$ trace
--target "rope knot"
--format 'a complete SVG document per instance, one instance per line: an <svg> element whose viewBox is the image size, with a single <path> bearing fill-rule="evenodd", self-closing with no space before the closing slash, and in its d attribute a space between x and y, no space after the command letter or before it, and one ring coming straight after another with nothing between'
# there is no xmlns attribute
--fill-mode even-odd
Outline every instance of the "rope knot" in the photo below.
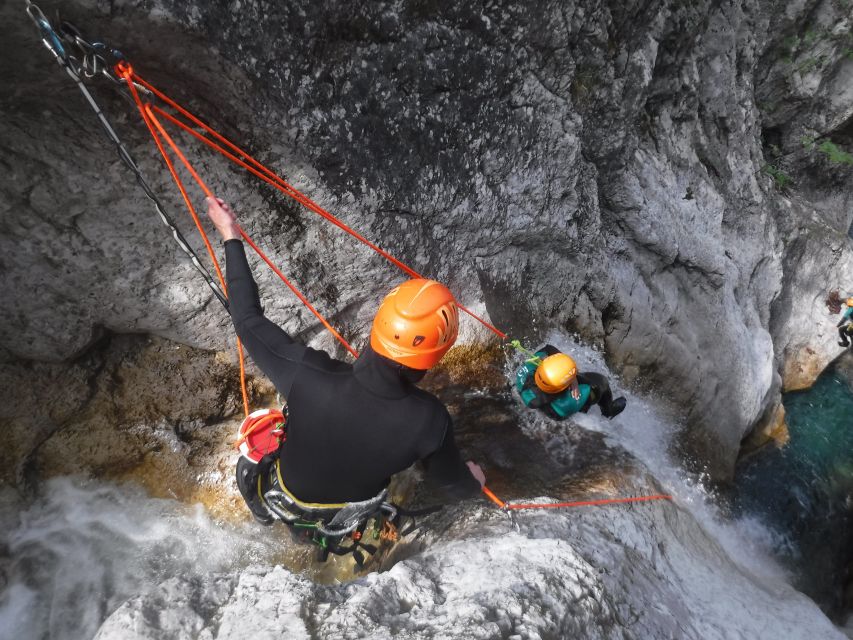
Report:
<svg viewBox="0 0 853 640"><path fill-rule="evenodd" d="M117 63L114 68L117 75L125 80L129 80L133 74L133 70L132 66L128 63L123 60Z"/></svg>

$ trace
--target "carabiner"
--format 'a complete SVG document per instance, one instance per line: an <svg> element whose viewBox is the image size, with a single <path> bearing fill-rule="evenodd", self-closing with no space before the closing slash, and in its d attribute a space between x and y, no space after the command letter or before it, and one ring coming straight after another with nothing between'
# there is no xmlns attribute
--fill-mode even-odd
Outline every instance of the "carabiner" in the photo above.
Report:
<svg viewBox="0 0 853 640"><path fill-rule="evenodd" d="M64 47L59 37L50 24L39 7L28 0L26 8L26 12L39 29L42 35L42 40L46 46L60 62L67 62L69 56Z"/></svg>

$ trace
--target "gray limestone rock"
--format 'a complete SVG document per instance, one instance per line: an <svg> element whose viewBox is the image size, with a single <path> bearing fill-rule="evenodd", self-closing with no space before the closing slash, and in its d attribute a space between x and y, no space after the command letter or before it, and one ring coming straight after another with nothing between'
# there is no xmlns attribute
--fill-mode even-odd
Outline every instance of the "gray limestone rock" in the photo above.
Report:
<svg viewBox="0 0 853 640"><path fill-rule="evenodd" d="M466 305L483 301L491 319L524 338L556 325L602 345L626 381L660 394L685 416L688 449L718 477L729 475L743 436L775 408L786 370L819 371L837 352L820 302L828 289L849 287L852 168L818 147L826 141L851 151L850 9L842 2L738 3L597 2L467 3L452 7L427 1L370 4L346 3L172 2L62 2L61 12L85 32L121 47L138 71L256 153L300 189L425 274L446 281ZM6 300L0 342L7 357L66 362L86 348L100 330L152 333L204 348L223 348L228 319L168 235L100 132L80 96L42 49L18 4L0 8L8 29L0 64L11 91L0 101L2 294ZM234 204L248 230L358 347L380 294L402 275L341 232L194 147L192 155L217 193ZM94 89L157 191L163 193L188 236L192 229L134 111L102 81ZM291 295L260 267L256 270L268 314L305 339L334 350L331 340ZM805 134L817 139L811 151L798 140ZM793 181L779 190L779 170Z"/></svg>
<svg viewBox="0 0 853 640"><path fill-rule="evenodd" d="M634 510L586 512L580 519L570 514L520 514L511 525L504 515L467 509L464 525L430 541L426 550L352 582L322 586L280 567L250 567L234 575L214 575L204 579L172 578L152 591L129 600L105 621L96 640L198 637L207 639L254 638L523 638L728 638L734 630L745 637L773 636L842 638L842 634L818 613L814 604L788 587L766 587L767 576L757 576L731 562L700 525L674 505L660 504ZM457 509L446 517L462 518L464 514Z"/></svg>

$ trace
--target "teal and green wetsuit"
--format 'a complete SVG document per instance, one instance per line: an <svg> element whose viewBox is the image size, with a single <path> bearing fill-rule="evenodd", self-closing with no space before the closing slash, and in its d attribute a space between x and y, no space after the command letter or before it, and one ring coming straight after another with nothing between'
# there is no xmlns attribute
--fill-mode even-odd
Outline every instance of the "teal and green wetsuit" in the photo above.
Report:
<svg viewBox="0 0 853 640"><path fill-rule="evenodd" d="M559 394L545 394L534 384L530 384L538 365L527 360L516 374L516 387L525 405L530 407L543 409L548 415L556 419L562 419L582 410L589 400L592 390L588 384L579 383L580 398L576 401L573 396L570 388ZM535 354L542 359L550 354L540 351Z"/></svg>
<svg viewBox="0 0 853 640"><path fill-rule="evenodd" d="M846 347L850 345L850 337L853 336L853 307L848 307L837 325L839 332L839 345Z"/></svg>
<svg viewBox="0 0 853 640"><path fill-rule="evenodd" d="M576 401L570 388L558 394L548 394L539 389L534 382L534 374L538 365L528 360L516 373L516 387L525 406L540 409L553 419L562 420L577 412L586 412L592 405L598 403L605 417L612 418L624 409L626 402L624 398L614 399L607 380L603 375L595 373L583 373L577 375L580 397ZM535 354L541 359L560 352L557 348L547 345Z"/></svg>

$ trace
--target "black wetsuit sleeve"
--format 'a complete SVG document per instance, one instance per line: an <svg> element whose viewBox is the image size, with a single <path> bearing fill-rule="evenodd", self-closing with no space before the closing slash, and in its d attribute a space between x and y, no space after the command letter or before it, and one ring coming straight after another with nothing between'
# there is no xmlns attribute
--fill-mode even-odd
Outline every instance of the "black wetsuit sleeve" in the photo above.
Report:
<svg viewBox="0 0 853 640"><path fill-rule="evenodd" d="M449 415L445 414L445 426L443 438L438 447L422 460L428 479L448 494L454 498L461 499L473 497L479 494L481 490L480 484L473 476L467 466L463 461L455 442L452 421Z"/></svg>
<svg viewBox="0 0 853 640"><path fill-rule="evenodd" d="M252 276L242 242L235 239L225 241L226 267L226 275L230 315L237 334L255 363L272 382L280 393L286 397L297 373L306 354L307 348L294 340L280 327L265 317L262 309L257 286Z"/></svg>

